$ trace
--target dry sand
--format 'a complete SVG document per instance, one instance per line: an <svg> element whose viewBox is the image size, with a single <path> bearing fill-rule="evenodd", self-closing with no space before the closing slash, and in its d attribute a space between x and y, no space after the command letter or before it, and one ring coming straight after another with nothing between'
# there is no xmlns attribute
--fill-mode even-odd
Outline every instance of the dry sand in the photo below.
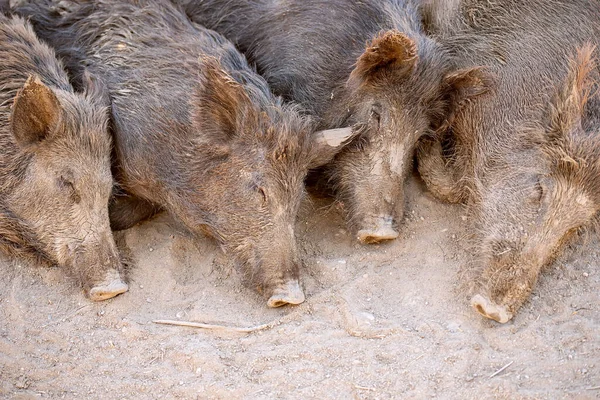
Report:
<svg viewBox="0 0 600 400"><path fill-rule="evenodd" d="M327 199L308 201L298 224L300 246L307 262L301 278L308 300L300 306L268 310L265 299L243 284L242 277L209 238L194 242L176 230L165 215L126 231L123 236L134 257L129 293L101 303L89 303L58 268L42 269L4 260L0 275L0 398L17 399L55 398L78 399L390 399L406 398L477 399L600 399L600 247L595 239L578 245L579 251L569 251L546 271L531 298L510 323L503 325L484 319L470 309L466 296L459 291L461 269L469 257L463 246L470 226L461 207L437 203L414 178L409 185L406 214L400 239L384 245L360 245L347 233L340 211ZM186 320L240 327L271 323L268 329L247 334L158 325L151 322L156 319ZM510 363L502 372L492 375Z"/></svg>

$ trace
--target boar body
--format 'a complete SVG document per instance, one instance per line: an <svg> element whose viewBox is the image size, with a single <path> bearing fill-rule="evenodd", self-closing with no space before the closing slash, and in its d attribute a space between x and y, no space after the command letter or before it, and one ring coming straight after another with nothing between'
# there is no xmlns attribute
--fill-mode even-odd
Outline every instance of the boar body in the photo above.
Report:
<svg viewBox="0 0 600 400"><path fill-rule="evenodd" d="M417 2L409 0L364 1L344 0L295 0L283 2L274 0L177 0L185 5L186 11L192 20L220 32L235 43L257 67L276 93L288 100L298 102L319 121L321 128L335 128L351 126L361 132L361 137L342 151L328 167L326 175L347 211L347 217L359 240L366 243L377 242L397 238L398 219L402 217L404 205L403 182L412 165L414 146L418 138L455 111L453 105L486 91L485 79L479 68L457 71L453 66L450 55L438 44L423 33Z"/></svg>
<svg viewBox="0 0 600 400"><path fill-rule="evenodd" d="M91 300L102 300L127 291L127 286L120 278L121 263L109 225L108 204L112 186L112 177L110 169L111 140L108 131L108 102L101 84L87 74L83 76L84 93L76 93L70 84L66 73L52 50L38 40L30 25L20 18L0 16L0 249L10 255L48 265L56 264L65 268L84 288Z"/></svg>
<svg viewBox="0 0 600 400"><path fill-rule="evenodd" d="M125 228L160 209L167 210L193 234L207 233L218 240L224 250L244 267L253 283L269 296L268 306L300 303L305 299L298 282L299 263L295 239L295 221L304 190L303 181L309 169L328 161L349 136L344 136L334 144L320 142L307 119L301 116L294 105L283 105L281 99L272 95L266 82L250 68L245 59L226 39L214 32L192 24L181 10L167 2L147 0L135 1L100 0L102 1L33 2L20 8L19 12L29 15L40 34L72 60L74 76L83 65L106 80L111 95L117 166L116 175L123 193L111 210L111 219L115 228Z"/></svg>
<svg viewBox="0 0 600 400"><path fill-rule="evenodd" d="M435 141L426 141L418 152L419 171L433 193L443 200L467 203L475 226L474 268L480 272L471 304L484 316L502 322L510 320L532 291L540 271L559 254L572 233L593 222L600 207L599 176L600 143L597 100L588 100L594 82L598 77L592 47L600 36L600 1L494 1L464 0L448 2L430 2L430 13L426 13L430 31L443 43L453 50L462 67L485 65L495 76L495 90L465 105Z"/></svg>

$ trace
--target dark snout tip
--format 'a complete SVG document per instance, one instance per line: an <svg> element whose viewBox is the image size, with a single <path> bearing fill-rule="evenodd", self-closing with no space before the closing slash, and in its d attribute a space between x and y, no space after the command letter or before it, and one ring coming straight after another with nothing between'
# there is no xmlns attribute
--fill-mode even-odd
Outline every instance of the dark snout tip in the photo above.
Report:
<svg viewBox="0 0 600 400"><path fill-rule="evenodd" d="M471 304L474 309L480 314L485 317L493 320L502 324L506 323L512 319L513 315L506 306L499 305L489 300L485 297L479 294L474 296L471 300Z"/></svg>
<svg viewBox="0 0 600 400"><path fill-rule="evenodd" d="M290 281L276 288L271 296L267 302L268 307L275 308L290 304L291 305L297 305L303 303L305 300L305 296L298 282L299 281Z"/></svg>

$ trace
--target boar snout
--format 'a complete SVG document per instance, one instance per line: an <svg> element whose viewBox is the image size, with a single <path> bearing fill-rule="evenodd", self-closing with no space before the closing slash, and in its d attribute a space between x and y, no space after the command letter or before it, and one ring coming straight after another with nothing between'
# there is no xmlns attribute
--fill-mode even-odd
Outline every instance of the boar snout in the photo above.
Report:
<svg viewBox="0 0 600 400"><path fill-rule="evenodd" d="M272 294L267 303L268 307L274 308L283 306L288 304L295 305L303 303L305 300L305 296L297 280L290 280L274 289Z"/></svg>
<svg viewBox="0 0 600 400"><path fill-rule="evenodd" d="M487 282L483 290L488 296L477 293L471 300L472 306L482 315L501 323L505 323L509 321L530 295L535 284L542 265L540 258L534 253L518 254L514 259L507 253L491 260L490 264L484 272L483 277Z"/></svg>
<svg viewBox="0 0 600 400"><path fill-rule="evenodd" d="M388 240L395 240L399 235L398 231L394 227L393 217L388 215L387 215L367 219L363 222L362 227L357 233L357 239L363 243L369 244L376 243Z"/></svg>
<svg viewBox="0 0 600 400"><path fill-rule="evenodd" d="M92 287L87 294L91 301L99 301L106 300L128 291L128 285L122 281L120 275L117 270L112 269L112 270L107 271L103 280Z"/></svg>
<svg viewBox="0 0 600 400"><path fill-rule="evenodd" d="M494 320L500 323L506 323L513 318L513 314L509 311L507 307L496 304L485 297L479 294L474 296L471 300L471 304L473 308L483 316L490 319Z"/></svg>
<svg viewBox="0 0 600 400"><path fill-rule="evenodd" d="M120 272L122 269L122 264L115 244L111 233L109 232L99 237L95 237L84 242L72 250L75 252L74 259L73 271L82 283L86 294L91 301L101 301L114 297L127 291L129 286L122 280Z"/></svg>

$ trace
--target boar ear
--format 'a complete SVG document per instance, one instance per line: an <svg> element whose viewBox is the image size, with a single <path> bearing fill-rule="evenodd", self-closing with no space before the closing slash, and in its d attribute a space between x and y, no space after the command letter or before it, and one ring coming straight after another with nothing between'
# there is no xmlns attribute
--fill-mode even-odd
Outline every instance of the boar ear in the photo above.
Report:
<svg viewBox="0 0 600 400"><path fill-rule="evenodd" d="M368 45L365 51L358 59L354 69L351 73L349 79L348 84L355 87L368 83L387 73L397 77L403 77L411 73L418 59L416 42L403 33L396 30L390 30L380 34Z"/></svg>
<svg viewBox="0 0 600 400"><path fill-rule="evenodd" d="M59 119L61 109L60 104L56 96L52 90L42 83L39 77L30 76L23 87L17 94L13 103L11 119L11 128L16 141L22 148L39 142L45 139L56 125Z"/></svg>
<svg viewBox="0 0 600 400"><path fill-rule="evenodd" d="M234 137L240 128L252 115L252 106L247 94L241 85L222 69L218 60L212 57L201 57L199 61L200 67L200 81L193 99L193 124L205 134L216 140L227 141Z"/></svg>
<svg viewBox="0 0 600 400"><path fill-rule="evenodd" d="M351 142L358 134L349 127L343 128L333 129L318 131L313 134L313 139L316 147L313 149L311 162L309 168L313 169L326 164L345 146Z"/></svg>
<svg viewBox="0 0 600 400"><path fill-rule="evenodd" d="M443 84L460 100L465 100L473 98L486 93L494 86L494 79L491 73L483 67L472 67L455 71L445 76Z"/></svg>
<svg viewBox="0 0 600 400"><path fill-rule="evenodd" d="M494 75L483 67L472 67L455 71L445 76L442 82L442 89L445 95L448 106L445 114L446 120L444 125L450 125L453 119L466 103L476 97L484 94L493 89L495 82Z"/></svg>
<svg viewBox="0 0 600 400"><path fill-rule="evenodd" d="M111 102L109 93L103 81L93 74L86 69L82 75L82 79L83 89L86 96L104 106L110 106Z"/></svg>
<svg viewBox="0 0 600 400"><path fill-rule="evenodd" d="M560 140L566 137L580 122L590 95L594 81L590 77L590 73L597 67L593 55L595 47L590 44L586 44L578 50L577 55L570 60L568 72L565 80L563 84L557 91L550 105L549 116L549 122L547 130L548 138L552 141Z"/></svg>

